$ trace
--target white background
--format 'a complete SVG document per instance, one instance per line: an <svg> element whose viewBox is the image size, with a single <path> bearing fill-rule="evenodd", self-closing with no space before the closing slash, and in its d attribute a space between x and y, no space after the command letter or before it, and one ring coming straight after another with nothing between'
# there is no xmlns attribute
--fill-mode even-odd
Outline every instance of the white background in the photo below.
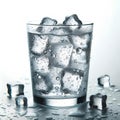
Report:
<svg viewBox="0 0 120 120"><path fill-rule="evenodd" d="M91 58L90 74L89 78L89 82L96 81L97 77L104 74L110 74L112 83L120 84L120 0L63 0L2 0L0 2L0 81L9 80L15 80L26 77L25 78L30 76L29 70L27 38L26 23L32 21L39 23L42 18L47 16L56 19L60 22L64 20L65 16L68 16L72 14L77 14L83 23L87 23L94 22L94 28L92 45Z"/></svg>

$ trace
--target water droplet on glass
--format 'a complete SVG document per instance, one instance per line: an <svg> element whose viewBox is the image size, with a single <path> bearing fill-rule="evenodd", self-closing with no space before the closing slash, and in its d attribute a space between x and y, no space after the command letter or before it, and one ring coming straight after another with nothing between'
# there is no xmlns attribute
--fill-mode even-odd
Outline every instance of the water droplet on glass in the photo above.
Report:
<svg viewBox="0 0 120 120"><path fill-rule="evenodd" d="M82 53L82 50L79 46L76 50L77 53L80 54Z"/></svg>
<svg viewBox="0 0 120 120"><path fill-rule="evenodd" d="M57 55L53 54L52 57L55 58L56 56Z"/></svg>
<svg viewBox="0 0 120 120"><path fill-rule="evenodd" d="M60 80L60 78L58 77L56 77L56 80Z"/></svg>
<svg viewBox="0 0 120 120"><path fill-rule="evenodd" d="M38 78L41 79L41 76L39 74Z"/></svg>
<svg viewBox="0 0 120 120"><path fill-rule="evenodd" d="M46 49L45 51L43 51L44 54L48 54L47 53Z"/></svg>

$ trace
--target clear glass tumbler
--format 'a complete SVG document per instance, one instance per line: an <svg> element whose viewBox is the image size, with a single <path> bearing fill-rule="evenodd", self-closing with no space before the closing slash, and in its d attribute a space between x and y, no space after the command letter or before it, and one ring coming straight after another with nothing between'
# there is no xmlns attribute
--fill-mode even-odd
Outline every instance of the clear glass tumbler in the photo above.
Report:
<svg viewBox="0 0 120 120"><path fill-rule="evenodd" d="M82 103L86 101L87 85L88 81L89 67L90 56L91 44L93 28L93 23L88 24L84 24L80 26L74 25L44 25L32 24L28 23L27 26L28 35L29 51L30 62L31 72L32 85L34 101L36 102L44 105L60 107L73 106L79 103Z"/></svg>

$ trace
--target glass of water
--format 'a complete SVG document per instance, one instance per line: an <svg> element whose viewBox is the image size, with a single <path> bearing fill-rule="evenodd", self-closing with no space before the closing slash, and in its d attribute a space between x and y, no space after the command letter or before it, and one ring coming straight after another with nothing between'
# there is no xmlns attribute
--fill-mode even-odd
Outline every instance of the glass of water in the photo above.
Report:
<svg viewBox="0 0 120 120"><path fill-rule="evenodd" d="M36 102L44 105L60 107L73 106L79 103L83 103L86 101L86 97L88 80L89 68L90 54L92 37L93 27L93 23L87 24L82 24L81 26L75 25L46 25L32 24L28 23L27 26L28 33L29 53L31 71L31 75L33 92L34 101Z"/></svg>

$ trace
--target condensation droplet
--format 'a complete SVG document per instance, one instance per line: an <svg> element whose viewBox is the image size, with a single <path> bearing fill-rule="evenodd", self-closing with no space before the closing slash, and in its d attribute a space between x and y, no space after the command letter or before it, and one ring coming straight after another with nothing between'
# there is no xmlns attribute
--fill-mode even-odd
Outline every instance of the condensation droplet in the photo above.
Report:
<svg viewBox="0 0 120 120"><path fill-rule="evenodd" d="M60 78L58 77L56 77L56 80L60 80Z"/></svg>
<svg viewBox="0 0 120 120"><path fill-rule="evenodd" d="M48 54L47 53L46 49L45 51L43 51L44 54Z"/></svg>
<svg viewBox="0 0 120 120"><path fill-rule="evenodd" d="M54 54L52 54L52 57L55 58L57 56Z"/></svg>
<svg viewBox="0 0 120 120"><path fill-rule="evenodd" d="M38 78L41 79L41 76L39 74Z"/></svg>
<svg viewBox="0 0 120 120"><path fill-rule="evenodd" d="M82 50L79 46L76 50L77 53L80 54L82 53Z"/></svg>

